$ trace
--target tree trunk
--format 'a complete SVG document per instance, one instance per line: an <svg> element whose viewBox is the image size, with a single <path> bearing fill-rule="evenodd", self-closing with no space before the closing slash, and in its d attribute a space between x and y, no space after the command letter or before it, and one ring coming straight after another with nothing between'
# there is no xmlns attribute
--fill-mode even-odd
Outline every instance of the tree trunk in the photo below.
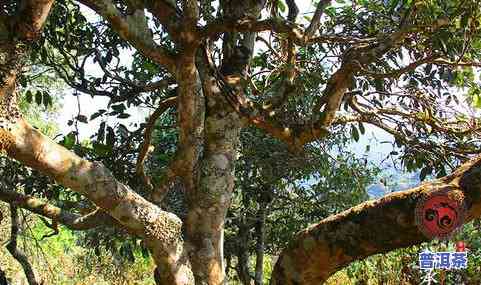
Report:
<svg viewBox="0 0 481 285"><path fill-rule="evenodd" d="M260 203L257 215L256 228L256 257L255 280L255 285L263 285L263 272L264 268L263 265L264 261L265 239L265 224L267 208L267 203Z"/></svg>
<svg viewBox="0 0 481 285"><path fill-rule="evenodd" d="M26 255L22 250L18 249L17 243L20 227L20 223L16 206L10 205L11 219L11 237L9 242L6 247L12 256L19 262L22 267L26 277L29 285L38 285L42 284L42 283L33 268Z"/></svg>
<svg viewBox="0 0 481 285"><path fill-rule="evenodd" d="M280 285L301 284L320 284L328 279L334 273L354 261L379 253L384 253L398 248L402 248L418 244L428 240L421 232L415 224L415 208L418 201L431 191L438 190L446 190L458 197L464 197L468 210L465 223L481 215L481 156L463 165L450 175L407 191L396 192L375 201L368 201L336 215L326 218L318 224L302 231L295 238L282 252L275 266L270 284Z"/></svg>
<svg viewBox="0 0 481 285"><path fill-rule="evenodd" d="M239 227L238 236L238 241L236 249L237 253L237 273L240 280L242 284L247 285L251 285L251 277L249 267L249 232L250 228L247 221L240 221L238 227Z"/></svg>
<svg viewBox="0 0 481 285"><path fill-rule="evenodd" d="M240 120L237 114L220 98L208 98L205 125L205 144L204 155L200 167L200 186L188 195L188 204L189 208L185 224L189 243L192 248L190 259L197 284L221 284L225 282L223 258L223 234L225 217L230 204L234 182L234 166L239 142Z"/></svg>

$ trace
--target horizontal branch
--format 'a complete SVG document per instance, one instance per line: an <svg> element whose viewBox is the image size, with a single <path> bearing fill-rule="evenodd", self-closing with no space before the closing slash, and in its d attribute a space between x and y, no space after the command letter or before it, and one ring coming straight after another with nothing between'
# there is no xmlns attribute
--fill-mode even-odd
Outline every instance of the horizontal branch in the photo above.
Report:
<svg viewBox="0 0 481 285"><path fill-rule="evenodd" d="M345 94L349 89L354 79L354 75L361 74L365 71L364 67L374 62L388 52L397 47L403 42L406 37L413 33L429 30L435 30L450 23L446 18L441 18L436 20L430 25L425 26L403 27L399 30L388 35L382 35L377 38L377 41L355 45L345 51L342 57L342 63L339 69L334 72L329 79L322 94L318 99L313 109L313 115L311 120L307 123L293 127L286 126L282 128L275 127L280 123L268 123L265 116L260 116L257 114L262 114L262 110L251 105L247 106L248 112L241 113L250 123L267 131L273 136L282 140L295 149L299 149L306 144L326 136L329 128L333 123ZM405 72L423 63L418 62L398 72Z"/></svg>
<svg viewBox="0 0 481 285"><path fill-rule="evenodd" d="M435 59L439 57L435 55L432 55L427 57L413 62L404 67L385 73L377 73L362 69L361 72L362 75L366 75L370 77L377 78L398 78L403 74L416 69L418 67L425 64L432 63L436 63Z"/></svg>
<svg viewBox="0 0 481 285"><path fill-rule="evenodd" d="M438 60L434 60L433 63L439 65L445 65L452 66L457 67L455 66L470 67L481 67L481 62L471 61L462 61L464 60L456 61L450 61L446 59L436 59Z"/></svg>
<svg viewBox="0 0 481 285"><path fill-rule="evenodd" d="M235 19L218 19L201 28L198 33L198 37L202 38L217 37L221 34L227 32L253 32L274 31L278 33L288 34L294 40L296 44L303 45L305 44L304 32L300 26L281 19L273 18L264 20L246 19L237 20Z"/></svg>
<svg viewBox="0 0 481 285"><path fill-rule="evenodd" d="M285 285L296 284L319 284L327 280L329 276L354 261L379 253L383 253L396 249L416 245L428 240L417 227L415 221L415 210L417 202L432 190L445 190L458 197L462 197L468 206L466 223L481 215L481 155L460 167L453 173L445 177L406 191L395 192L377 200L368 201L336 215L323 220L318 224L301 231L295 238L282 252L274 268L271 285L281 284Z"/></svg>
<svg viewBox="0 0 481 285"><path fill-rule="evenodd" d="M97 210L84 216L75 214L50 204L32 196L22 194L11 190L1 189L0 192L0 200L14 205L58 222L73 230L84 230L107 225L111 225L115 223L111 217L101 211Z"/></svg>
<svg viewBox="0 0 481 285"><path fill-rule="evenodd" d="M375 108L367 110L367 107L362 107L357 101L355 96L351 96L346 100L349 105L359 116L356 117L358 122L364 122L375 126L389 133L405 146L418 146L426 150L431 150L436 148L445 150L464 160L469 159L468 155L478 154L480 153L479 149L475 148L468 149L464 148L458 148L443 144L430 144L419 140L415 138L410 138L387 124L383 120L383 116L389 115L401 117L414 126L414 122L421 122L429 126L435 131L441 132L445 134L462 135L469 133L475 134L480 132L480 128L473 125L469 125L465 128L450 127L448 121L438 121L432 118L420 117L416 112L415 114L407 113L395 109L385 108L377 109Z"/></svg>
<svg viewBox="0 0 481 285"><path fill-rule="evenodd" d="M179 258L185 254L181 237L182 222L175 214L164 211L138 194L126 185L118 181L102 163L89 161L79 157L74 153L59 145L40 133L20 117L11 127L10 131L0 130L9 140L4 149L10 157L53 178L60 184L71 189L76 192L83 195L113 218L130 233L143 238L153 254L154 259L158 265L164 264L173 258ZM170 280L174 280L178 276L189 278L192 274L189 268L185 266L181 268L168 268L162 273Z"/></svg>

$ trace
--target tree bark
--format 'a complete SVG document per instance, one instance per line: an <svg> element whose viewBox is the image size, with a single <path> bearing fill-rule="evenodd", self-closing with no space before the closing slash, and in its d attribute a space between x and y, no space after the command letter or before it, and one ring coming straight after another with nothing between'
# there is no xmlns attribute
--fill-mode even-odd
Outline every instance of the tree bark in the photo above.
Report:
<svg viewBox="0 0 481 285"><path fill-rule="evenodd" d="M309 284L320 284L328 279L334 273L354 261L379 253L384 253L398 248L402 248L418 244L428 240L420 231L415 223L415 211L416 203L431 191L442 189L447 190L454 195L463 196L468 208L468 212L465 223L481 215L481 156L463 165L450 175L432 182L426 183L407 191L396 192L375 201L368 201L341 213L327 218L315 225L300 232L296 237L282 252L275 266L271 281L272 285Z"/></svg>
<svg viewBox="0 0 481 285"><path fill-rule="evenodd" d="M200 167L200 180L199 187L188 195L188 203L189 209L185 223L189 243L192 247L191 262L197 284L222 284L226 281L224 273L225 267L223 263L223 234L225 217L230 204L234 182L234 166L239 142L240 126L240 120L237 114L220 98L208 98L205 125L205 133L206 137L204 155Z"/></svg>
<svg viewBox="0 0 481 285"><path fill-rule="evenodd" d="M191 284L192 277L181 240L181 230L182 222L178 217L171 213L163 211L158 207L148 201L125 185L116 180L104 165L98 162L91 162L83 159L44 136L34 129L22 119L20 118L9 133L13 139L13 143L7 150L9 156L52 177L59 183L85 196L112 217L133 234L144 238L152 252L156 263L162 267L162 276L171 283L164 284ZM172 259L176 260L176 266L170 267L164 267L166 260L170 263Z"/></svg>

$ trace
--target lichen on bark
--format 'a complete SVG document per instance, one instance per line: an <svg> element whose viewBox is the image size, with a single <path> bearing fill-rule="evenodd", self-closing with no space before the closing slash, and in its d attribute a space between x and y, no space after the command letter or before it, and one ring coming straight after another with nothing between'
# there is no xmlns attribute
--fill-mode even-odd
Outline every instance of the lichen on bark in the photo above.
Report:
<svg viewBox="0 0 481 285"><path fill-rule="evenodd" d="M7 152L10 147L14 144L14 138L9 131L0 128L0 153Z"/></svg>

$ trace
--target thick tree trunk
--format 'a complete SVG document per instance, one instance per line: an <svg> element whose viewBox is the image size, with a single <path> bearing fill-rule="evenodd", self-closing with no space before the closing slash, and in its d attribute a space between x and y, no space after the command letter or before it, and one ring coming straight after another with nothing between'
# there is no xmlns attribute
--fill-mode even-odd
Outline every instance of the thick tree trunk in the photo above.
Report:
<svg viewBox="0 0 481 285"><path fill-rule="evenodd" d="M465 164L452 174L443 178L406 191L396 192L377 200L363 203L337 215L326 218L318 224L302 231L296 237L281 254L276 264L270 284L282 285L297 284L320 284L334 273L350 263L371 255L418 244L428 240L415 225L415 211L416 203L430 191L442 189L452 191L453 195L464 196L468 209L467 222L481 215L481 156Z"/></svg>
<svg viewBox="0 0 481 285"><path fill-rule="evenodd" d="M225 283L223 256L223 234L225 217L230 204L234 182L234 168L239 140L240 126L240 120L237 114L220 98L208 98L205 126L205 138L206 136L204 155L200 167L200 181L198 189L188 194L188 202L189 209L185 223L189 243L192 247L191 254L191 262L197 284L205 284L216 285Z"/></svg>

